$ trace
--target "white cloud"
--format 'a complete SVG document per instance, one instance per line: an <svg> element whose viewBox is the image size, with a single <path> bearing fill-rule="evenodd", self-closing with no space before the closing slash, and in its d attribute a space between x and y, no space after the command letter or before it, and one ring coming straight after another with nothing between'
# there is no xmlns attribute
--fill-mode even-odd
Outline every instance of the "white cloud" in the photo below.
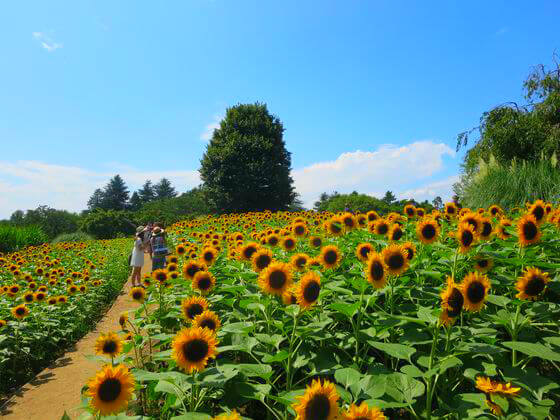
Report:
<svg viewBox="0 0 560 420"><path fill-rule="evenodd" d="M56 165L35 161L21 161L14 163L0 161L0 218L9 217L12 212L18 209L26 210L35 208L41 205L46 205L56 208L74 211L80 211L86 208L87 201L95 189L104 186L111 177L118 173L122 176L131 191L139 188L147 178L155 182L164 177L168 178L179 191L184 191L198 185L200 181L198 171L142 171L128 166L118 165L113 166L110 170L97 172L78 167Z"/></svg>
<svg viewBox="0 0 560 420"><path fill-rule="evenodd" d="M401 192L397 195L399 199L404 199L413 198L418 201L428 200L430 201L437 196L440 196L444 202L452 201L451 200L453 193L452 188L454 183L458 182L460 178L458 174L438 181L430 183L421 187Z"/></svg>
<svg viewBox="0 0 560 420"><path fill-rule="evenodd" d="M220 126L220 122L223 118L223 115L215 115L212 122L207 125L206 126L204 130L200 135L200 139L207 142L208 141L212 138L214 130L219 128Z"/></svg>
<svg viewBox="0 0 560 420"><path fill-rule="evenodd" d="M301 169L292 171L296 189L300 194L305 206L309 208L322 192L328 192L337 191L341 193L348 193L354 190L378 196L384 194L384 191L391 190L397 194L415 181L426 179L430 177L443 169L443 155L455 157L455 152L445 144L427 140L415 142L405 146L384 145L373 151L355 151L341 154L336 160L316 163Z"/></svg>
<svg viewBox="0 0 560 420"><path fill-rule="evenodd" d="M63 47L63 43L58 43L54 41L49 37L45 34L41 32L33 32L32 34L34 38L35 39L40 43L43 48L50 52L52 52L58 49Z"/></svg>

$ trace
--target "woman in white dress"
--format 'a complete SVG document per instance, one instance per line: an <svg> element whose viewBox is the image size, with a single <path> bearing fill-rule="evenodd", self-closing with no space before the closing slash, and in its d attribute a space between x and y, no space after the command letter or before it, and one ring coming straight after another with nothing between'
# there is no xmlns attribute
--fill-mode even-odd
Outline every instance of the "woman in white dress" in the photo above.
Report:
<svg viewBox="0 0 560 420"><path fill-rule="evenodd" d="M132 267L132 273L131 277L132 283L132 287L141 286L141 270L144 263L144 236L145 232L143 226L138 226L136 233L135 240L130 262L130 266Z"/></svg>

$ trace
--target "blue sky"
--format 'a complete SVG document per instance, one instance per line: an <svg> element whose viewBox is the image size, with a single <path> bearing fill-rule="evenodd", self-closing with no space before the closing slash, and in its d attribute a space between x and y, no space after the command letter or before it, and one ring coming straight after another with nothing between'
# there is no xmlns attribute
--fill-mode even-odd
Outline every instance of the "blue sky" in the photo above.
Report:
<svg viewBox="0 0 560 420"><path fill-rule="evenodd" d="M560 34L556 20L560 13L559 1L482 1L460 2L438 1L308 1L204 0L153 2L143 1L56 1L6 2L0 14L2 47L0 119L0 219L16 209L33 208L40 204L80 211L95 187L105 184L109 176L120 172L133 189L148 178L170 177L181 192L198 184L197 170L211 130L227 107L241 102L264 101L286 126L285 140L292 157L296 187L308 205L323 191L361 191L378 195L391 188L397 195L419 198L448 197L463 154L454 155L456 134L477 124L481 112L509 100L522 101L522 83L533 65L551 62L552 53L560 48Z"/></svg>

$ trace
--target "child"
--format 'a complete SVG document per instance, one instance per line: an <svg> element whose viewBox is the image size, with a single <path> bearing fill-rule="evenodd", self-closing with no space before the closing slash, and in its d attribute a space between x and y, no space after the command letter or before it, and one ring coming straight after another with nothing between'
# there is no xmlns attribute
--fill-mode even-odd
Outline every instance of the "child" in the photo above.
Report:
<svg viewBox="0 0 560 420"><path fill-rule="evenodd" d="M130 261L130 265L132 268L132 273L131 278L133 287L140 286L141 282L141 270L144 263L144 236L145 232L143 226L139 226L136 231L135 241Z"/></svg>
<svg viewBox="0 0 560 420"><path fill-rule="evenodd" d="M157 226L152 230L152 237L150 241L153 255L152 260L152 271L165 268L166 264L166 257L169 253L166 241L165 232L161 227Z"/></svg>

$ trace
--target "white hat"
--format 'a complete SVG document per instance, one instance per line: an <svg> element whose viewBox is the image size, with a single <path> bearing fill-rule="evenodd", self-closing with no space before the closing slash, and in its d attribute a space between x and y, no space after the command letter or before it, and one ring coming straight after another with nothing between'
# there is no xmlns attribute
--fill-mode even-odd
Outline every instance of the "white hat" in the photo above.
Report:
<svg viewBox="0 0 560 420"><path fill-rule="evenodd" d="M142 232L143 230L144 232L145 227L143 226L138 226L136 229L136 233L138 234Z"/></svg>

